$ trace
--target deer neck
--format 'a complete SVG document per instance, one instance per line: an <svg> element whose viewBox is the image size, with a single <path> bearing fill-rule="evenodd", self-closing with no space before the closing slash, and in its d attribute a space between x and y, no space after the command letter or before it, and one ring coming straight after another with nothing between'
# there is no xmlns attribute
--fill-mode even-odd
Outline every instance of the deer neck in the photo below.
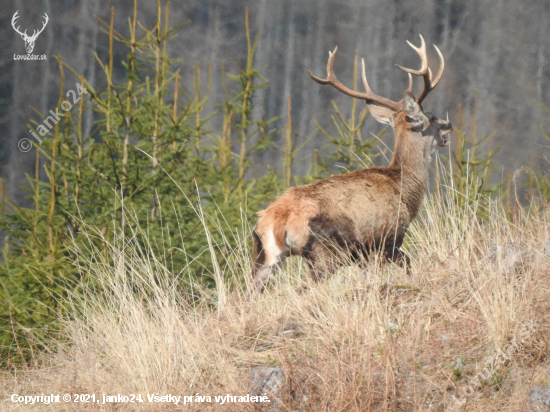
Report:
<svg viewBox="0 0 550 412"><path fill-rule="evenodd" d="M412 133L408 130L400 132L396 132L396 144L389 168L397 171L396 177L401 190L402 200L407 206L411 215L416 216L420 207L429 182L429 170L430 156L426 151L421 142L422 138L421 134Z"/></svg>

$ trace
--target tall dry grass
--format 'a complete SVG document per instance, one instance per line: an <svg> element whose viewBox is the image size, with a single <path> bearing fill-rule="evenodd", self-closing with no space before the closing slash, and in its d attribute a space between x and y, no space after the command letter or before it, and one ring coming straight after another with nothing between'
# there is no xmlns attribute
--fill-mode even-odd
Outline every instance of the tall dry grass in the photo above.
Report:
<svg viewBox="0 0 550 412"><path fill-rule="evenodd" d="M407 276L404 269L394 265L345 266L323 283L310 284L301 259L289 259L266 291L255 299L246 299L242 279L249 266L248 227L233 231L240 241L230 257L232 264L224 271L216 269L217 288L213 291L193 282L185 269L175 278L164 255L156 245L138 246L139 227L133 238L123 238L101 250L74 251L87 258L81 267L87 280L80 290L71 292L70 312L63 315L63 331L55 353L42 354L40 366L3 374L1 410L125 410L253 411L252 403L214 403L214 395L245 395L250 387L249 370L256 366L275 366L284 369L285 385L278 394L283 411L432 411L455 410L480 411L523 411L528 387L550 385L549 332L550 260L532 254L514 268L489 255L492 245L511 245L537 249L549 236L549 214L543 209L517 209L509 219L500 204L489 201L469 204L448 185L444 192L428 197L423 212L412 225L407 236L407 248L412 260L412 276ZM143 403L22 405L9 400L13 393L24 395L79 393L102 395L142 394ZM491 377L472 383L495 352L520 335L525 324L536 324L533 331ZM146 394L198 395L212 396L212 403L169 404L148 403ZM205 252L215 256L216 246L205 232ZM101 238L101 232L88 225L88 237ZM465 403L461 410L453 397ZM479 219L481 206L486 219Z"/></svg>

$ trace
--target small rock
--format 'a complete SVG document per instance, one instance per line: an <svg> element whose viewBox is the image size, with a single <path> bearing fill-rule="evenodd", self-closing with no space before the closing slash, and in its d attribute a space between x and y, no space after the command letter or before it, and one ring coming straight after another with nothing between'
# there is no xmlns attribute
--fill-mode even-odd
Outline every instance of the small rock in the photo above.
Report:
<svg viewBox="0 0 550 412"><path fill-rule="evenodd" d="M269 398L270 402L268 403L256 403L262 406L262 410L271 411L277 411L281 410L282 402L279 400L281 395L281 389L284 383L284 373L281 368L271 367L255 367L250 370L250 378L251 386L249 392L251 396L263 396L264 394Z"/></svg>
<svg viewBox="0 0 550 412"><path fill-rule="evenodd" d="M303 332L300 323L295 320L291 319L289 319L283 326L281 334L287 338L295 338L302 334Z"/></svg>
<svg viewBox="0 0 550 412"><path fill-rule="evenodd" d="M529 389L529 393L526 412L550 412L550 387L533 387Z"/></svg>
<svg viewBox="0 0 550 412"><path fill-rule="evenodd" d="M548 257L550 257L550 242L543 242L540 250Z"/></svg>

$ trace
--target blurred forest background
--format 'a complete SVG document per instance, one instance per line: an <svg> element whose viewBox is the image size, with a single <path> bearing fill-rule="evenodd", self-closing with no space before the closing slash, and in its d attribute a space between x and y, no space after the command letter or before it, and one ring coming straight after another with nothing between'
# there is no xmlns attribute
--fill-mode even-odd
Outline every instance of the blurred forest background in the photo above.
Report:
<svg viewBox="0 0 550 412"><path fill-rule="evenodd" d="M320 87L307 76L308 69L318 76L324 76L328 51L340 47L334 70L345 84L351 85L355 49L366 61L369 82L376 93L398 100L406 85L406 75L393 67L394 63L416 68L419 59L404 40L419 44L418 33L425 37L435 68L438 62L432 44L438 45L446 59L446 68L441 84L425 103L426 109L443 118L447 111L453 124L457 124L457 105L462 104L466 125L472 125L467 116L472 116L476 90L478 95L477 134L483 136L498 129L492 144L501 148L495 157L499 179L522 165L546 167L543 129L550 119L543 107L550 105L550 42L549 31L550 3L545 0L412 0L370 0L341 2L333 0L270 1L266 0L189 0L171 2L170 25L191 21L168 46L167 54L184 60L174 64L182 73L181 86L190 92L193 87L191 74L195 63L201 62L203 83L207 83L208 63L212 63L211 97L204 111L212 111L223 95L220 58L228 72L237 70L235 60L246 59L244 20L244 9L249 7L251 32L260 32L254 67L268 66L261 74L270 81L269 87L259 90L256 99L265 110L267 118L280 117L277 124L282 127L287 122L287 95L292 97L293 134L299 145L315 130L315 118L324 127L331 127L332 101L349 105L349 98L328 87ZM27 125L40 117L29 106L42 115L57 104L60 82L58 64L52 55L59 55L98 90L106 85L94 54L105 60L109 47L94 15L108 22L112 5L116 8L114 29L126 33L134 1L74 0L2 0L0 22L2 45L0 52L0 177L4 179L9 195L16 203L29 205L19 187L26 184L26 173L35 174L35 150L23 154L16 148L20 138L30 137ZM11 18L18 9L22 28L41 28L43 12L51 17L47 27L37 39L34 54L47 54L48 61L14 61L13 54L25 54L24 42L11 26ZM282 155L279 151L256 152L254 161L258 166L249 175L264 173L264 165L282 168ZM138 21L154 22L157 3L141 1L138 10ZM126 71L120 62L128 51L115 43L114 77L123 78ZM303 153L310 153L327 142L319 133L308 142ZM310 158L292 165L292 174L305 175L311 162ZM376 133L383 128L369 117L362 131ZM89 111L84 120L84 130L90 132L96 119Z"/></svg>

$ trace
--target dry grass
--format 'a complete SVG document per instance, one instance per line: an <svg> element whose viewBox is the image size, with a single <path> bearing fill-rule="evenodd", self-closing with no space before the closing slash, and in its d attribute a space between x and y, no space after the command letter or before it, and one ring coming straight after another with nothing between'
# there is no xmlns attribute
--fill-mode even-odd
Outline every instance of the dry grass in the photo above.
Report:
<svg viewBox="0 0 550 412"><path fill-rule="evenodd" d="M248 301L240 290L229 291L223 284L213 291L194 284L184 291L151 250L140 250L134 242L112 245L112 265L97 251L86 269L95 281L95 288L87 287L84 294L72 293L72 312L64 321L67 342L57 354L44 355L42 367L8 372L2 378L0 410L125 410L253 411L252 404L232 403L221 405L214 402L214 396L247 394L249 370L255 366L278 366L285 371L285 385L280 395L284 411L423 411L428 410L523 411L529 386L550 386L549 327L550 261L535 259L515 272L504 274L503 265L488 259L490 246L510 244L536 248L549 237L548 215L519 210L511 222L496 203L489 206L487 222L481 224L476 217L476 206L462 208L452 196L428 200L424 211L408 232L408 246L413 262L413 277L395 265L341 268L331 279L298 292L305 274L299 259L290 259L264 294ZM9 401L12 393L24 395L77 393L117 395L142 394L144 403L23 405ZM470 383L499 348L521 334L524 324L536 323L535 329L491 377L477 384ZM147 394L210 395L213 402L172 405L147 402ZM245 241L233 256L235 273L217 273L218 279L241 278L250 261ZM451 397L467 401L461 410Z"/></svg>

